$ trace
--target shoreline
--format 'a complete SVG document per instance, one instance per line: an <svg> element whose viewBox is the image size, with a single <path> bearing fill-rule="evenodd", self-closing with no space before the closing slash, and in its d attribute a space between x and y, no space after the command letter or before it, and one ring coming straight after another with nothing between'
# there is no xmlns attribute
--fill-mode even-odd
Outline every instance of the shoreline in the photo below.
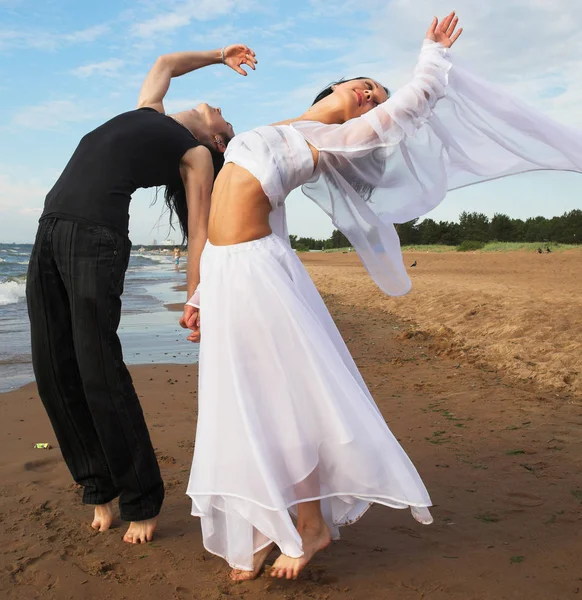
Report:
<svg viewBox="0 0 582 600"><path fill-rule="evenodd" d="M129 269L126 278L126 288L122 301L122 314L118 332L122 343L124 358L127 365L178 362L189 364L197 361L198 347L186 341L185 331L178 325L178 316L171 313L182 309L183 304L174 300L183 298L180 292L183 286L185 261L178 271L171 263L161 264L161 270L155 262L153 268ZM26 306L23 302L8 304L0 326L6 328L0 332L11 352L0 358L0 394L19 389L34 380L30 350L30 337ZM134 260L144 259L144 255L133 254Z"/></svg>

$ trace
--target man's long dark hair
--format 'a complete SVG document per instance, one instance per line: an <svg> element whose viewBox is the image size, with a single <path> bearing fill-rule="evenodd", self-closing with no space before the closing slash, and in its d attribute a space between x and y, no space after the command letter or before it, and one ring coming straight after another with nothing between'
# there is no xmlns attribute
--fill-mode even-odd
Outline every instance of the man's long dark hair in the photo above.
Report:
<svg viewBox="0 0 582 600"><path fill-rule="evenodd" d="M188 235L188 210L187 206L186 193L182 179L178 170L177 176L174 177L172 181L165 186L164 193L164 199L169 216L170 230L175 229L174 224L174 216L177 218L180 230L182 234L182 245L187 241ZM224 154L210 148L214 170L214 178L215 180L220 170L224 164ZM153 202L157 200L157 195Z"/></svg>

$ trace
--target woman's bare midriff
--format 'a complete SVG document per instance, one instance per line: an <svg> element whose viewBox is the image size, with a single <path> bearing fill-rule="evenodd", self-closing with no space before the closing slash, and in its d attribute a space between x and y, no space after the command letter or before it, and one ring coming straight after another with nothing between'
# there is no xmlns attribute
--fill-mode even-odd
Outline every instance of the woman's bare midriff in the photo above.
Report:
<svg viewBox="0 0 582 600"><path fill-rule="evenodd" d="M269 215L272 209L269 199L265 194L259 181L247 170L233 163L227 163L221 170L215 182L212 195L208 232L208 238L211 244L218 246L232 245L262 238L270 235L272 231L269 222ZM319 158L319 151L308 143L313 156L314 165L317 166ZM287 125L295 120L290 120L276 125Z"/></svg>
<svg viewBox="0 0 582 600"><path fill-rule="evenodd" d="M212 196L208 230L208 238L211 244L218 246L230 245L254 240L267 236L272 232L269 223L269 215L271 211L271 206L268 198L265 194L259 181L245 169L233 163L227 163L221 170L215 182Z"/></svg>

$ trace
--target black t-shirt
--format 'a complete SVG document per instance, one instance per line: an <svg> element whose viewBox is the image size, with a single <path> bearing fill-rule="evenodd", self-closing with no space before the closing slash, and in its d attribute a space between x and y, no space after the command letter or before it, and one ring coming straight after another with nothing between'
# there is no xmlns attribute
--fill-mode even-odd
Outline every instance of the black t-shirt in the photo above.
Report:
<svg viewBox="0 0 582 600"><path fill-rule="evenodd" d="M60 177L47 196L42 218L53 216L103 225L127 234L129 223L129 205L132 195L137 189L164 185L175 182L180 178L179 168L181 159L188 149L200 145L190 132L173 119L150 108L142 108L118 115L83 137Z"/></svg>

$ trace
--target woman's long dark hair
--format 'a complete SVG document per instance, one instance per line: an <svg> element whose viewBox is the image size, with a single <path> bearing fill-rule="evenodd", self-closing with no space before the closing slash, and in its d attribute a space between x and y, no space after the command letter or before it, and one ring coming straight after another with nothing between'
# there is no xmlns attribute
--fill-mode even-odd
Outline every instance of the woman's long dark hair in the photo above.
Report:
<svg viewBox="0 0 582 600"><path fill-rule="evenodd" d="M188 210L187 206L186 193L182 179L178 170L172 181L165 186L164 193L164 199L169 218L170 229L174 231L174 215L177 219L182 235L181 245L184 245L188 237ZM214 180L224 164L224 154L213 149L209 149L211 153L214 170ZM154 203L157 199L157 192L154 201Z"/></svg>
<svg viewBox="0 0 582 600"><path fill-rule="evenodd" d="M333 93L333 86L343 83L356 80L360 80L371 79L368 77L364 77L362 76L349 79L345 79L343 78L338 81L334 82L330 84L318 94L312 104L313 105ZM390 93L389 89L384 86L382 86L386 92L389 99Z"/></svg>

